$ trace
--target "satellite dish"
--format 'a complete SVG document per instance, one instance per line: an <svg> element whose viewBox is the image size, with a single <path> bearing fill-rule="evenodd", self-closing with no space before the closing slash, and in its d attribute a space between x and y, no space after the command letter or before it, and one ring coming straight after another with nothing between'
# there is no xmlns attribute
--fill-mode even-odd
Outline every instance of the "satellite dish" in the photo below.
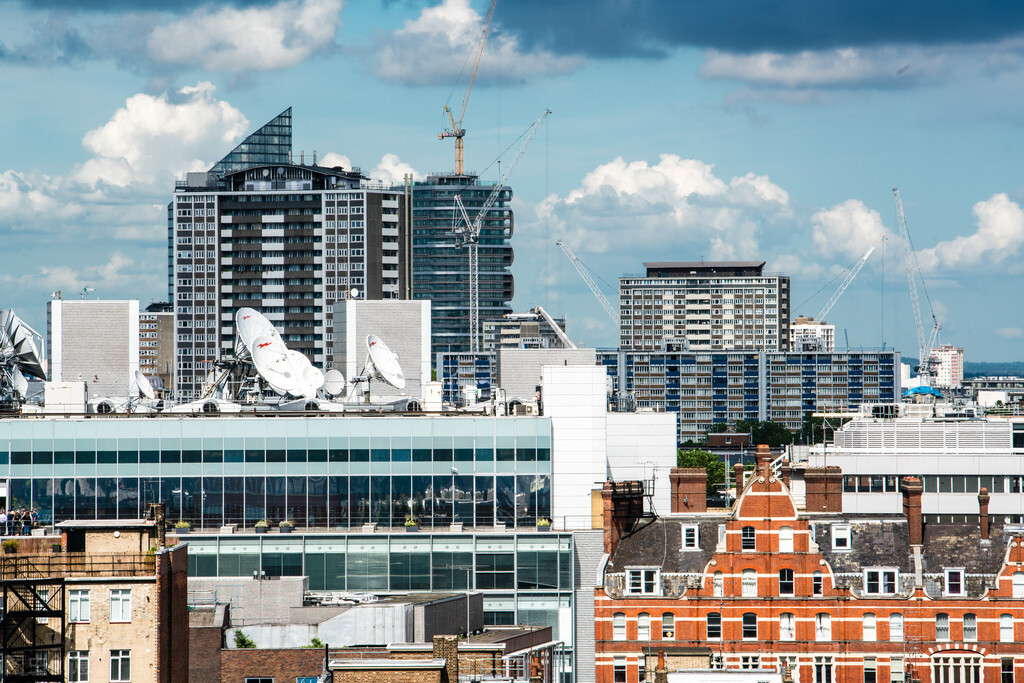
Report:
<svg viewBox="0 0 1024 683"><path fill-rule="evenodd" d="M342 393L345 388L345 379L342 373L335 369L330 369L325 373L323 386L326 393L330 396L336 396Z"/></svg>
<svg viewBox="0 0 1024 683"><path fill-rule="evenodd" d="M262 173L263 177L269 177L270 173L270 169L266 168L264 168Z"/></svg>
<svg viewBox="0 0 1024 683"><path fill-rule="evenodd" d="M356 288L352 288L350 291L350 298L353 299L357 299L360 293L360 291Z"/></svg>
<svg viewBox="0 0 1024 683"><path fill-rule="evenodd" d="M23 398L27 397L28 382L18 366L14 366L12 372L13 385L16 392Z"/></svg>
<svg viewBox="0 0 1024 683"><path fill-rule="evenodd" d="M260 375L276 393L283 395L295 391L301 380L295 373L286 346L279 340L264 336L255 338L251 347L252 361Z"/></svg>
<svg viewBox="0 0 1024 683"><path fill-rule="evenodd" d="M136 369L134 376L140 395L148 399L155 399L156 395L152 385L146 376L140 371Z"/></svg>
<svg viewBox="0 0 1024 683"><path fill-rule="evenodd" d="M253 341L258 337L264 336L281 341L280 336L273 324L261 313L251 308L245 307L238 310L236 314L236 327L239 338L244 346L251 354Z"/></svg>
<svg viewBox="0 0 1024 683"><path fill-rule="evenodd" d="M315 374L308 372L315 370L308 358L298 351L286 349L289 361L292 367L292 371L297 380L297 386L287 393L306 398L313 398L316 394L316 389L323 383L323 375L318 370ZM320 382L314 385L316 381Z"/></svg>
<svg viewBox="0 0 1024 683"><path fill-rule="evenodd" d="M285 168L283 167L278 167L277 172L277 173L279 176L283 176L285 173Z"/></svg>
<svg viewBox="0 0 1024 683"><path fill-rule="evenodd" d="M387 383L398 389L403 389L405 385L405 378L397 356L380 338L370 334L366 341L368 348L370 359L378 375Z"/></svg>
<svg viewBox="0 0 1024 683"><path fill-rule="evenodd" d="M303 380L306 384L315 389L319 388L325 384L325 376L323 372L317 368L312 366L309 366L303 370Z"/></svg>

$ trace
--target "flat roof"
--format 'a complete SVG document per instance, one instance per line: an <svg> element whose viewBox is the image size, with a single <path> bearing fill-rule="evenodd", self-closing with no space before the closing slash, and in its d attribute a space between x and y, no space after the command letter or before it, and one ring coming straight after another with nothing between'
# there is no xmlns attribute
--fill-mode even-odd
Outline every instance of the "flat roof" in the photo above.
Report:
<svg viewBox="0 0 1024 683"><path fill-rule="evenodd" d="M54 525L56 528L67 529L119 529L145 527L153 527L157 524L154 520L137 519L111 519L107 520L71 520L60 522Z"/></svg>
<svg viewBox="0 0 1024 683"><path fill-rule="evenodd" d="M347 659L329 660L328 668L332 670L342 670L365 669L369 668L377 670L395 669L399 670L406 669L443 669L446 664L446 660L442 658L420 659L401 659L368 658L364 659Z"/></svg>
<svg viewBox="0 0 1024 683"><path fill-rule="evenodd" d="M644 268L669 269L698 269L731 268L754 268L763 267L767 261L698 261L696 262L643 262Z"/></svg>

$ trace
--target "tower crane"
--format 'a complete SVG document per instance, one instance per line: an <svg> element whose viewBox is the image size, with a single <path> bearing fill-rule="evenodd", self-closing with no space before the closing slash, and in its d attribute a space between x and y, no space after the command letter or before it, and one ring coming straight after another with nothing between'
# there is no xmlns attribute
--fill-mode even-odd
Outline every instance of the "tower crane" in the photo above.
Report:
<svg viewBox="0 0 1024 683"><path fill-rule="evenodd" d="M870 247L867 251L854 265L843 281L826 304L818 314L816 320L823 322L826 316L863 267L876 248L888 238L884 234L880 240Z"/></svg>
<svg viewBox="0 0 1024 683"><path fill-rule="evenodd" d="M439 141L449 137L455 138L456 160L456 174L460 175L464 174L464 136L466 131L463 127L463 123L471 93L474 86L483 51L487 40L495 9L498 0L492 0L484 22L480 38L476 50L475 57L457 121L447 104L443 108L451 123L451 127L438 134Z"/></svg>
<svg viewBox="0 0 1024 683"><path fill-rule="evenodd" d="M903 250L903 256L914 317L915 327L919 350L919 365L917 369L925 384L929 384L931 373L931 351L937 340L939 330L941 326L935 317L934 312L930 311L933 323L933 327L929 340L925 337L917 290L916 279L920 272L914 255L904 214L900 193L898 187L892 187L896 209L899 234Z"/></svg>
<svg viewBox="0 0 1024 683"><path fill-rule="evenodd" d="M566 255L574 266L584 281L598 300L615 325L617 335L620 327L620 321L619 316L616 310L604 295L590 276L584 265L576 256L570 247L559 239L556 243Z"/></svg>
<svg viewBox="0 0 1024 683"><path fill-rule="evenodd" d="M501 193L513 171L539 130L544 121L552 111L547 108L538 119L534 121L522 136L522 143L496 185L477 212L475 220L470 220L460 194L455 194L454 198L458 212L454 229L457 247L467 246L469 254L469 284L470 342L470 352L479 351L478 337L479 333L479 264L478 245L483 222L487 213L492 207ZM457 221L460 213L463 222Z"/></svg>

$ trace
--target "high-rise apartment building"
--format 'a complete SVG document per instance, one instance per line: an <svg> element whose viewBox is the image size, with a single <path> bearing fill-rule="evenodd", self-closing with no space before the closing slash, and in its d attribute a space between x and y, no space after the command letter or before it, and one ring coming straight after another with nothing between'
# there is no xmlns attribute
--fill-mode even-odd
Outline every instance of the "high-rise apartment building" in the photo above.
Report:
<svg viewBox="0 0 1024 683"><path fill-rule="evenodd" d="M174 362L174 348L175 330L173 305L167 302L159 302L147 305L144 311L139 313L139 369L146 377L158 379L164 388L173 388Z"/></svg>
<svg viewBox="0 0 1024 683"><path fill-rule="evenodd" d="M830 324L823 320L816 320L812 317L799 316L790 323L789 351L815 351L830 352L835 350L835 326Z"/></svg>
<svg viewBox="0 0 1024 683"><path fill-rule="evenodd" d="M255 307L276 325L289 347L307 356L317 367L332 367L332 304L349 297L364 299L399 299L406 283L404 206L406 201L403 191L368 183L357 169L291 163L291 115L290 108L252 135L206 173L189 173L186 180L177 184L169 215L170 291L176 314L176 389L178 398L195 398L213 362L234 352L234 312L241 307Z"/></svg>
<svg viewBox="0 0 1024 683"><path fill-rule="evenodd" d="M514 227L513 213L509 205L512 195L511 187L482 184L476 175L436 174L413 186L412 232L413 236L413 298L432 300L432 355L441 352L465 352L470 350L470 322L469 259L468 248L457 246L454 229L461 214L455 202L455 196L460 195L470 221L474 221L490 194L497 188L499 194L483 221L479 244L479 321L494 320L512 312L511 301L515 290L511 270L513 251L510 241Z"/></svg>
<svg viewBox="0 0 1024 683"><path fill-rule="evenodd" d="M620 307L620 350L660 350L667 341L693 351L714 350L786 351L789 347L790 278L784 275L763 273L765 262L740 261L736 262L673 262L645 263L646 277L623 276L619 281Z"/></svg>
<svg viewBox="0 0 1024 683"><path fill-rule="evenodd" d="M964 348L947 344L936 348L931 349L931 366L935 372L934 385L938 387L951 388L959 388L962 384L964 376Z"/></svg>

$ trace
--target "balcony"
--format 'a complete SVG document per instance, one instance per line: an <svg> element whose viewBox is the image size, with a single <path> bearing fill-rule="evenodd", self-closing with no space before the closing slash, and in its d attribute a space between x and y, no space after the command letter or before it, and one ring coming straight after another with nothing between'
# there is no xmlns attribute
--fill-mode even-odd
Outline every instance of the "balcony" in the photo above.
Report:
<svg viewBox="0 0 1024 683"><path fill-rule="evenodd" d="M134 577L155 576L156 572L155 554L143 553L98 554L94 553L63 553L55 552L48 554L10 554L0 555L0 580L27 579L37 579L57 577Z"/></svg>

